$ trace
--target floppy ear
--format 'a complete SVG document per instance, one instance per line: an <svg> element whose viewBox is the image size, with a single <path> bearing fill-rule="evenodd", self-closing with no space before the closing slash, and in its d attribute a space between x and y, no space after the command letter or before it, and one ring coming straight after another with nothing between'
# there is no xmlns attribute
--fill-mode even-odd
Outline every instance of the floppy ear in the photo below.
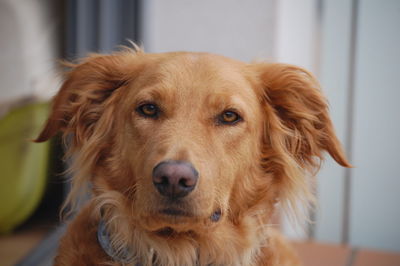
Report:
<svg viewBox="0 0 400 266"><path fill-rule="evenodd" d="M338 164L347 167L351 167L345 156L340 143L335 134L331 120L328 113L328 104L319 87L318 83L312 74L301 68L295 66L283 64L256 64L259 86L259 91L265 116L264 121L264 129L262 157L263 168L268 172L272 172L280 179L283 191L292 206L297 199L298 193L305 194L304 201L312 199L313 195L309 191L305 175L318 169L319 164L323 157L323 151L327 151Z"/></svg>
<svg viewBox="0 0 400 266"><path fill-rule="evenodd" d="M113 145L113 130L115 126L115 112L121 98L119 94L128 81L134 80L141 68L142 63L142 52L137 52L126 49L125 51L109 55L93 55L85 59L81 63L76 65L70 64L71 70L67 75L65 81L53 101L50 115L42 131L35 141L42 142L47 140L59 132L63 133L64 140L67 136L70 145L66 156L71 157L74 151L79 150L69 169L74 173L72 181L72 188L62 208L62 212L67 216L76 210L80 197L85 194L89 181L95 176L94 171L101 160L109 159L110 154L105 155L110 146ZM103 167L107 164L101 163Z"/></svg>
<svg viewBox="0 0 400 266"><path fill-rule="evenodd" d="M334 129L328 111L328 104L320 89L319 85L315 78L307 71L301 68L295 66L283 64L265 64L260 66L260 76L265 104L272 108L275 120L275 124L268 127L278 127L284 137L285 148L295 159L299 164L304 167L315 165L315 161L316 157L322 159L322 151L327 151L338 164L347 167L351 167L347 161L340 143L335 134Z"/></svg>
<svg viewBox="0 0 400 266"><path fill-rule="evenodd" d="M132 50L111 55L93 55L83 60L83 62L77 65L69 64L72 69L67 75L66 79L58 93L53 100L52 109L44 128L35 141L42 142L47 140L61 131L65 135L72 133L74 146L79 145L85 140L89 138L93 132L93 128L104 112L104 106L114 91L124 85L129 78L131 78L129 71L134 71L134 65L132 68L132 61L135 62L136 54ZM112 118L107 126L112 127Z"/></svg>

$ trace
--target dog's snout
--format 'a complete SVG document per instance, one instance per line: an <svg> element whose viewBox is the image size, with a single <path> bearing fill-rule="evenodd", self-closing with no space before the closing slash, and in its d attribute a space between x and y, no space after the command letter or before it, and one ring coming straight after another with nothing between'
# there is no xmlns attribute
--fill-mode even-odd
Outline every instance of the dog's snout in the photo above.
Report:
<svg viewBox="0 0 400 266"><path fill-rule="evenodd" d="M187 196L195 187L197 183L198 177L198 173L194 167L190 163L183 161L163 161L156 166L153 170L153 183L156 188L161 195L171 198L179 198Z"/></svg>

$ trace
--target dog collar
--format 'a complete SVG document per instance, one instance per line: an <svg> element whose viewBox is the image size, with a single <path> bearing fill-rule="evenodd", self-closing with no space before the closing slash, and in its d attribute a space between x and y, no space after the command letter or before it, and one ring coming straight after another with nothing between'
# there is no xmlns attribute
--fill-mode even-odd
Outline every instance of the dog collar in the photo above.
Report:
<svg viewBox="0 0 400 266"><path fill-rule="evenodd" d="M97 232L97 239L100 245L106 254L111 257L114 261L124 263L128 263L132 261L133 257L132 253L129 249L128 247L119 252L115 250L111 243L109 231L108 233L105 222L101 219L99 222ZM134 266L142 266L139 262Z"/></svg>

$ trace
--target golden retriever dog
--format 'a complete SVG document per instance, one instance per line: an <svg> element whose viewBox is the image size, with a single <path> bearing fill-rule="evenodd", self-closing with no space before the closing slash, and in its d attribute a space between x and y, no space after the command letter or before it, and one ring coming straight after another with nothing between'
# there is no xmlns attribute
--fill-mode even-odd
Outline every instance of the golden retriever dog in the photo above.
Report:
<svg viewBox="0 0 400 266"><path fill-rule="evenodd" d="M69 223L67 231L63 237L55 260L55 265L149 265L170 266L211 265L299 265L296 256L286 241L272 226L271 218L278 203L281 209L298 216L297 205L309 206L313 199L313 193L309 186L326 150L341 166L349 166L333 128L328 112L328 106L316 80L310 73L296 66L273 63L245 63L221 56L205 53L179 52L155 54L148 54L138 50L125 50L109 55L92 55L77 64L73 65L54 101L49 119L36 141L42 143L61 131L69 148L68 156L72 159L72 188L66 202L69 209L75 211L82 194L90 193L90 198Z"/></svg>

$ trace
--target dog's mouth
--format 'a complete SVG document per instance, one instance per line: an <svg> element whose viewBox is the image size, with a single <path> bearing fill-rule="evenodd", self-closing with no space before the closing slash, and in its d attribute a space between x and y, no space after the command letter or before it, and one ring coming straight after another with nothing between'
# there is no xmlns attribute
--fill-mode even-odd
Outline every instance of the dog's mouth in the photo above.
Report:
<svg viewBox="0 0 400 266"><path fill-rule="evenodd" d="M179 217L177 216L186 217L191 217L192 215L192 214L185 210L184 210L177 208L164 208L166 209L161 209L159 212L160 214L170 216Z"/></svg>
<svg viewBox="0 0 400 266"><path fill-rule="evenodd" d="M192 238L196 236L196 234L194 231L190 230L182 232L179 232L170 227L166 227L155 231L153 232L158 236L164 238L177 238L183 236L187 236L192 237Z"/></svg>
<svg viewBox="0 0 400 266"><path fill-rule="evenodd" d="M155 236L167 239L174 239L183 237L186 238L195 238L199 232L203 232L204 226L211 228L212 224L217 225L220 220L222 216L222 212L219 208L214 211L211 215L201 218L188 211L177 208L165 208L158 211L158 220L156 224L154 224L151 222L146 224L145 227L147 227L148 231L155 235Z"/></svg>
<svg viewBox="0 0 400 266"><path fill-rule="evenodd" d="M181 219L195 218L197 216L195 210L191 204L186 201L179 199L168 199L170 200L165 200L161 201L157 209L156 210L156 215L162 217L162 219L172 220L177 221Z"/></svg>
<svg viewBox="0 0 400 266"><path fill-rule="evenodd" d="M159 211L158 213L165 219L169 221L173 221L174 224L178 224L181 222L189 223L193 220L203 219L206 217L202 218L198 217L192 212L184 209L168 207L169 208L164 208ZM221 219L222 213L221 209L217 208L210 216L208 216L209 221L213 223L216 223Z"/></svg>
<svg viewBox="0 0 400 266"><path fill-rule="evenodd" d="M160 214L168 216L171 216L175 218L182 217L189 217L189 218L194 216L193 213L187 211L179 208L164 208L159 211ZM222 213L221 209L218 209L214 211L210 217L210 220L213 222L217 222L220 220Z"/></svg>

